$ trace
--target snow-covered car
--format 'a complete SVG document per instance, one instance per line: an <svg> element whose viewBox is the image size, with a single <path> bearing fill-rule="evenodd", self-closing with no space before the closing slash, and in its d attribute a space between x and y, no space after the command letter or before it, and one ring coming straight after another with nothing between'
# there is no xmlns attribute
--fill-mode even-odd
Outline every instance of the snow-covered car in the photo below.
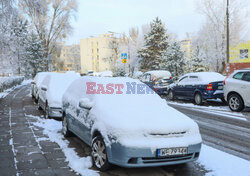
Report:
<svg viewBox="0 0 250 176"><path fill-rule="evenodd" d="M224 80L224 95L225 99L228 103L229 107L232 111L237 111L237 112L241 111L246 107L250 107L250 68L245 69L237 70L236 70Z"/></svg>
<svg viewBox="0 0 250 176"><path fill-rule="evenodd" d="M47 74L48 76L49 72L39 72L39 74L38 72L31 83L31 93L33 99L34 97L36 104L38 101L38 89L43 80L46 76Z"/></svg>
<svg viewBox="0 0 250 176"><path fill-rule="evenodd" d="M38 90L38 102L39 108L40 110L44 110L45 114L45 118L54 117L61 118L62 116L62 97L64 93L70 84L75 80L80 77L80 75L76 73L50 73L44 78Z"/></svg>
<svg viewBox="0 0 250 176"><path fill-rule="evenodd" d="M95 167L103 171L109 168L110 164L126 167L140 167L159 166L177 164L189 162L196 160L199 156L202 141L197 123L178 111L168 106L165 100L160 98L155 92L146 85L138 80L130 78L121 77L109 78L91 77L85 76L74 81L69 87L63 96L63 108L62 131L65 137L70 136L72 132L76 135L88 145L92 147L92 158Z"/></svg>
<svg viewBox="0 0 250 176"><path fill-rule="evenodd" d="M173 83L172 77L170 72L169 71L161 70L153 70L155 71L151 71L145 72L141 78L141 81L146 84L151 88L157 93L160 95L163 94L167 94L167 86L172 83Z"/></svg>
<svg viewBox="0 0 250 176"><path fill-rule="evenodd" d="M168 90L168 96L171 101L175 98L188 99L194 100L195 104L201 105L205 100L212 99L216 99L218 98L224 101L223 86L223 81L226 77L216 72L199 72L195 73L189 73L182 76L176 83L169 85Z"/></svg>

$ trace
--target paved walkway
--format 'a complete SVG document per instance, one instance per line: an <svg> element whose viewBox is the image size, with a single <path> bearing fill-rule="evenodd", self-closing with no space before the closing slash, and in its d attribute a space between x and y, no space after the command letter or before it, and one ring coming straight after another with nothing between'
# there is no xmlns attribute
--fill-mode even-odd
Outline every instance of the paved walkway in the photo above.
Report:
<svg viewBox="0 0 250 176"><path fill-rule="evenodd" d="M43 135L42 128L34 127L31 122L36 120L25 116L25 114L41 115L41 111L37 111L37 106L34 106L32 99L28 96L29 94L29 90L26 85L25 87L21 87L12 92L7 96L3 99L0 99L0 176L10 176L15 175L32 176L36 175L53 176L57 175L64 176L69 176L76 175L67 165L64 154L57 144L48 140L39 141L38 138L42 137L49 138Z"/></svg>

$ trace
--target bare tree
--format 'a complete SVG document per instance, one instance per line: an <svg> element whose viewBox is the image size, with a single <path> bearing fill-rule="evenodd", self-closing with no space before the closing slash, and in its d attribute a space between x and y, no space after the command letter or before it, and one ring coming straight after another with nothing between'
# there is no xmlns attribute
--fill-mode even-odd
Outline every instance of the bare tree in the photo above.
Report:
<svg viewBox="0 0 250 176"><path fill-rule="evenodd" d="M77 0L52 0L54 1L48 0L23 0L19 1L19 5L29 20L32 28L45 43L46 53L45 57L49 57L55 50L56 42L67 36L71 32L72 28L70 23L70 19L74 16L77 11ZM49 67L49 62L47 62L47 70Z"/></svg>
<svg viewBox="0 0 250 176"><path fill-rule="evenodd" d="M206 22L205 24L198 33L198 37L196 39L195 43L200 44L199 48L210 65L212 70L219 72L223 72L225 67L226 53L226 31L227 27L226 20L226 5L227 5L225 0L205 0L201 1L198 1L197 6L199 12L203 14L206 18ZM249 14L245 7L246 0L230 0L229 7L229 14L230 38L229 36L230 41L230 45L234 45L241 41L244 37L243 32L244 34L246 22L249 16Z"/></svg>

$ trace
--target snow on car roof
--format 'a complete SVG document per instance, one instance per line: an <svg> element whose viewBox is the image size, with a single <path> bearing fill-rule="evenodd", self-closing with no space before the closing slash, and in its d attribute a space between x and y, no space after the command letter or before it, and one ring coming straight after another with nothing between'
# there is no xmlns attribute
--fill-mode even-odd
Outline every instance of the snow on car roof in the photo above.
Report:
<svg viewBox="0 0 250 176"><path fill-rule="evenodd" d="M154 71L149 71L144 74L148 73L151 74L156 77L158 78L163 77L170 77L171 75L172 74L168 71L164 70L152 70Z"/></svg>
<svg viewBox="0 0 250 176"><path fill-rule="evenodd" d="M189 73L183 76L198 76L201 80L202 82L207 84L211 82L223 81L225 78L226 77L220 74L221 73L213 72L198 72L194 73Z"/></svg>
<svg viewBox="0 0 250 176"><path fill-rule="evenodd" d="M34 79L34 81L35 81L37 86L39 87L43 80L46 76L47 75L51 72L40 72L38 73L37 74Z"/></svg>
<svg viewBox="0 0 250 176"><path fill-rule="evenodd" d="M48 89L47 92L47 97L49 101L50 104L61 104L62 97L64 93L67 89L70 84L76 79L80 77L80 75L76 73L50 73L52 74L48 74L44 79L42 83L42 85L46 85Z"/></svg>

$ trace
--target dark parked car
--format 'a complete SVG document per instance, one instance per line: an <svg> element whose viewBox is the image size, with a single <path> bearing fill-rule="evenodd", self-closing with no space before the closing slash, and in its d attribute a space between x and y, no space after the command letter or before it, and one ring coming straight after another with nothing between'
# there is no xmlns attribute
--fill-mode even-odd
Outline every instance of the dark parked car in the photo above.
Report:
<svg viewBox="0 0 250 176"><path fill-rule="evenodd" d="M215 99L219 98L220 99L224 102L223 86L223 81L225 78L224 76L218 73L214 72L200 72L196 73L190 73L186 74L180 78L177 82L168 86L168 95L169 99L179 98L186 99L191 99L195 101L195 104L201 105L205 100L210 99Z"/></svg>
<svg viewBox="0 0 250 176"><path fill-rule="evenodd" d="M167 94L167 87L168 85L173 83L172 77L170 72L168 71L160 70L156 70L154 71L149 71L144 73L141 79L142 82L146 84L158 94L161 95L163 94Z"/></svg>

